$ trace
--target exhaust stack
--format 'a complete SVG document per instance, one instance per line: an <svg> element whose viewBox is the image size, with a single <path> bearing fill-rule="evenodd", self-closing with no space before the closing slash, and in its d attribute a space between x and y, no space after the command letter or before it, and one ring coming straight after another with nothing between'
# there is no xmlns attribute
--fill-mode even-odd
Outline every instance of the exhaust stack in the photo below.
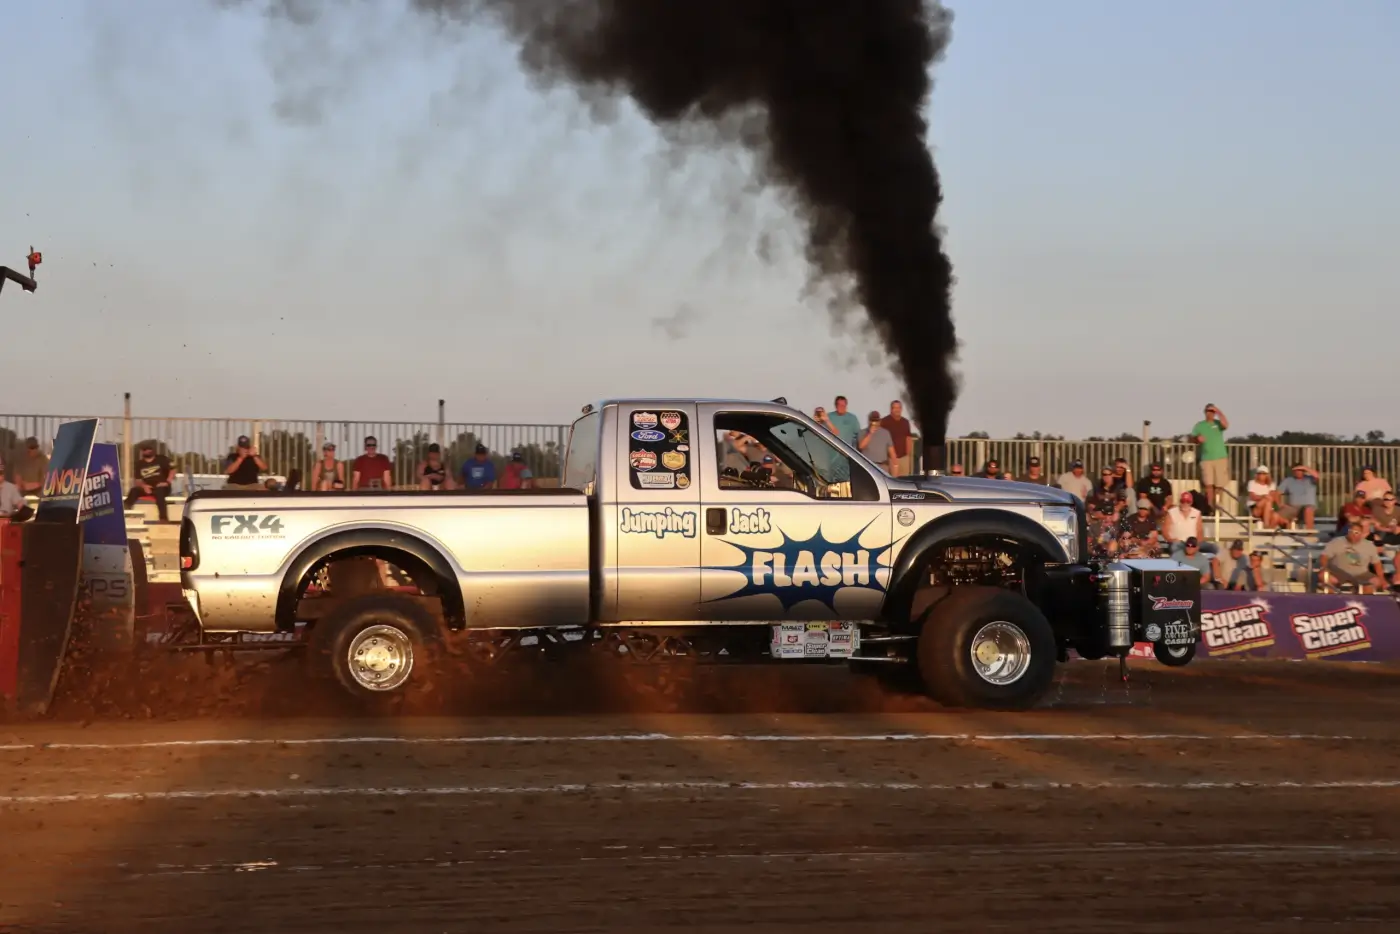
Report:
<svg viewBox="0 0 1400 934"><path fill-rule="evenodd" d="M946 472L946 459L947 455L946 444L941 441L924 441L923 446L923 471L925 475L930 477L942 475Z"/></svg>

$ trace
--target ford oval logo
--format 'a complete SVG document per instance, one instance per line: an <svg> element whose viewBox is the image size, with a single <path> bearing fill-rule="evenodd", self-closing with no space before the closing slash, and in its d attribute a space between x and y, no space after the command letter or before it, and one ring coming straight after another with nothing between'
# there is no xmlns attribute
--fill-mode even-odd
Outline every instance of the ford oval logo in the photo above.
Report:
<svg viewBox="0 0 1400 934"><path fill-rule="evenodd" d="M631 433L632 439L644 442L656 442L664 440L667 436L665 432L654 430L638 430Z"/></svg>

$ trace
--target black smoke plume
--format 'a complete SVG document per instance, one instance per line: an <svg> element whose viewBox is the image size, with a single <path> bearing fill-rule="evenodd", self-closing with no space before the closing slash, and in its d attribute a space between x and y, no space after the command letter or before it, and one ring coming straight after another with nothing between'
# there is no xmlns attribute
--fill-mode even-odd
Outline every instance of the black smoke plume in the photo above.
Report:
<svg viewBox="0 0 1400 934"><path fill-rule="evenodd" d="M943 192L928 145L924 112L931 88L930 68L947 46L952 14L934 0L409 0L411 9L443 20L471 22L484 15L496 19L520 44L522 65L544 83L568 84L587 99L629 98L670 136L694 145L738 144L756 153L761 180L787 190L806 228L806 255L814 279L865 309L871 328L892 357L924 435L931 443L943 440L958 387L952 365L957 346L949 296L954 276L935 223ZM274 10L300 6L299 0L272 0Z"/></svg>

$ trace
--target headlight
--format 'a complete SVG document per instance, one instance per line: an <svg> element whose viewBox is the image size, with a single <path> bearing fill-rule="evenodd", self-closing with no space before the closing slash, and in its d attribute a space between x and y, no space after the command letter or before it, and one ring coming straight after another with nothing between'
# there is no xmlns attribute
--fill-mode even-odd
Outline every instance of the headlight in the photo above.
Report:
<svg viewBox="0 0 1400 934"><path fill-rule="evenodd" d="M1044 507L1042 523L1056 538L1061 543L1070 563L1079 561L1077 517L1074 508L1066 506Z"/></svg>

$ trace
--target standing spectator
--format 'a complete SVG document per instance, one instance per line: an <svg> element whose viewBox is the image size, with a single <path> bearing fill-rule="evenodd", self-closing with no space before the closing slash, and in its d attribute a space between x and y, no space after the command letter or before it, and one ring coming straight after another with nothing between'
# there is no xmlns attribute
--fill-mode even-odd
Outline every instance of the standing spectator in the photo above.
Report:
<svg viewBox="0 0 1400 934"><path fill-rule="evenodd" d="M1374 467L1369 465L1362 468L1361 477L1356 486L1356 490L1364 493L1367 503L1373 505L1376 501L1380 500L1385 493L1393 491L1388 481L1378 476Z"/></svg>
<svg viewBox="0 0 1400 934"><path fill-rule="evenodd" d="M870 461L891 477L896 475L899 460L891 433L883 425L878 411L870 411L868 419L868 426L858 439L858 447Z"/></svg>
<svg viewBox="0 0 1400 934"><path fill-rule="evenodd" d="M1177 560L1199 570L1202 589L1219 589L1220 585L1219 581L1220 575L1218 558L1214 555L1204 553L1199 548L1198 537L1192 536L1184 540L1181 553L1177 556Z"/></svg>
<svg viewBox="0 0 1400 934"><path fill-rule="evenodd" d="M1164 477L1163 465L1157 461L1150 465L1148 475L1138 480L1135 486L1135 492L1138 496L1147 498L1153 503L1154 509L1160 512L1171 506L1173 493L1171 482Z"/></svg>
<svg viewBox="0 0 1400 934"><path fill-rule="evenodd" d="M500 489L528 489L533 488L534 481L532 472L525 462L522 451L513 451L510 461L505 466L500 482ZM772 467L772 455L764 455L763 466L771 471Z"/></svg>
<svg viewBox="0 0 1400 934"><path fill-rule="evenodd" d="M1378 503L1372 503L1371 514L1375 535L1386 545L1400 545L1400 509L1396 503L1396 496L1394 492L1386 492ZM1396 567L1400 567L1399 561Z"/></svg>
<svg viewBox="0 0 1400 934"><path fill-rule="evenodd" d="M1177 545L1187 540L1198 541L1203 537L1203 521L1201 512L1193 506L1194 497L1191 491L1184 491L1179 503L1164 511L1163 516L1162 531L1167 541L1173 545Z"/></svg>
<svg viewBox="0 0 1400 934"><path fill-rule="evenodd" d="M889 433L893 443L896 459L891 476L910 476L914 473L913 462L912 437L913 429L911 423L902 414L902 401L893 399L890 404L890 413L879 422Z"/></svg>
<svg viewBox="0 0 1400 934"><path fill-rule="evenodd" d="M139 458L134 466L135 480L125 499L124 507L129 510L133 508L138 500L144 496L151 496L155 499L160 523L169 522L167 499L171 491L172 465L166 455L158 454L153 444L148 443L141 446Z"/></svg>
<svg viewBox="0 0 1400 934"><path fill-rule="evenodd" d="M1082 501L1087 501L1093 490L1093 483L1085 476L1083 462L1075 459L1070 466L1070 471L1060 476L1055 483L1058 487L1075 495Z"/></svg>
<svg viewBox="0 0 1400 934"><path fill-rule="evenodd" d="M1204 418L1191 429L1191 440L1198 445L1197 457L1201 475L1202 488L1205 493L1207 503L1212 511L1219 506L1219 496L1229 482L1228 453L1223 433L1229 428L1229 420L1215 404L1207 404L1204 409Z"/></svg>
<svg viewBox="0 0 1400 934"><path fill-rule="evenodd" d="M364 453L355 459L352 466L352 489L393 489L392 473L392 463L387 456L379 452L376 437L369 436L364 439Z"/></svg>
<svg viewBox="0 0 1400 934"><path fill-rule="evenodd" d="M48 465L48 459L42 452L38 439L32 436L26 439L25 452L14 466L16 477L16 484L24 496L41 496Z"/></svg>
<svg viewBox="0 0 1400 934"><path fill-rule="evenodd" d="M248 436L238 436L235 450L224 460L224 467L227 478L225 489L263 489L259 479L262 473L268 470L267 465L253 446Z"/></svg>
<svg viewBox="0 0 1400 934"><path fill-rule="evenodd" d="M1049 482L1048 477L1044 474L1040 458L1036 457L1030 457L1027 462L1026 472L1021 478L1022 482L1048 486Z"/></svg>
<svg viewBox="0 0 1400 934"><path fill-rule="evenodd" d="M315 466L311 489L317 491L343 490L346 486L345 479L345 464L336 458L336 445L332 442L328 441L323 444L322 457Z"/></svg>
<svg viewBox="0 0 1400 934"><path fill-rule="evenodd" d="M34 511L27 503L18 486L7 479L4 465L0 463L0 517L8 518L13 522L22 522L28 520L33 515Z"/></svg>
<svg viewBox="0 0 1400 934"><path fill-rule="evenodd" d="M464 464L461 471L464 481L465 488L476 490L487 490L494 489L496 485L496 474L494 462L490 460L487 447L483 444L477 443L473 457Z"/></svg>
<svg viewBox="0 0 1400 934"><path fill-rule="evenodd" d="M1281 524L1276 521L1275 510L1278 499L1277 488L1271 479L1268 467L1260 464L1256 469L1254 479L1246 486L1251 515L1260 520L1264 529L1269 530Z"/></svg>
<svg viewBox="0 0 1400 934"><path fill-rule="evenodd" d="M1320 560L1321 566L1320 578L1325 588L1334 592L1344 585L1356 586L1363 594L1370 589L1385 590L1387 585L1379 552L1373 543L1365 538L1366 532L1361 523L1351 523L1346 528L1345 535L1332 540L1323 549Z"/></svg>
<svg viewBox="0 0 1400 934"><path fill-rule="evenodd" d="M1311 530L1315 528L1315 515L1318 502L1318 471L1297 462L1291 469L1291 476L1284 479L1278 486L1279 500L1277 506L1277 513L1282 521L1280 528L1296 521L1301 515L1306 529Z"/></svg>
<svg viewBox="0 0 1400 934"><path fill-rule="evenodd" d="M828 415L822 409L822 415L818 417L830 431L854 448L858 446L859 437L861 426L858 417L848 411L848 400L843 396L837 396L834 401L834 411Z"/></svg>
<svg viewBox="0 0 1400 934"><path fill-rule="evenodd" d="M432 490L448 490L453 489L453 482L450 473L442 459L440 445L432 442L427 449L424 461L417 468L418 485L421 489Z"/></svg>

